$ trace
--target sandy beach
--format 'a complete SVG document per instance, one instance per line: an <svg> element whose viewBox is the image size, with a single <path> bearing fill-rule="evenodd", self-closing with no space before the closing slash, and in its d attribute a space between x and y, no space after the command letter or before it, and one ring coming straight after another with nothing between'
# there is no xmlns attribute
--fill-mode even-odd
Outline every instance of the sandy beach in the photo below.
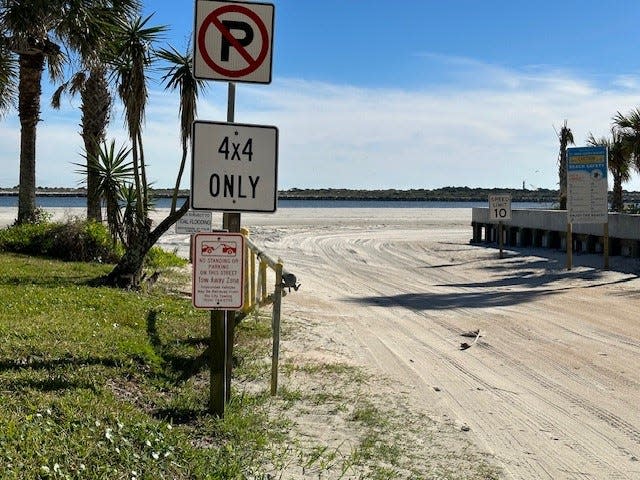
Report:
<svg viewBox="0 0 640 480"><path fill-rule="evenodd" d="M480 452L488 453L509 479L640 479L640 279L639 260L612 256L610 271L601 270L602 256L576 255L572 271L566 271L563 252L541 249L507 250L503 260L494 247L471 245L471 209L320 209L288 208L271 215L242 214L242 222L256 242L297 276L303 288L284 297L283 318L310 325L303 349L290 342L283 345L282 356L311 355L341 357L389 381L409 398L413 408L435 419L450 419ZM187 257L190 237L167 232L160 245ZM463 351L460 343L473 341L460 334L480 330L478 342ZM15 216L13 209L0 209L0 225L10 224ZM55 219L82 215L82 211L53 209ZM214 214L214 225L222 224L218 214Z"/></svg>

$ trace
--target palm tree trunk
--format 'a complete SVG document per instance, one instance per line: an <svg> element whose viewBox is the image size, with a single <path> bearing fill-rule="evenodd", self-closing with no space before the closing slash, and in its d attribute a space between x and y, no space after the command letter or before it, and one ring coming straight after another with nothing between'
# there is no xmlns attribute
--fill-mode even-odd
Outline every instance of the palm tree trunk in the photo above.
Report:
<svg viewBox="0 0 640 480"><path fill-rule="evenodd" d="M142 189L143 190L138 192L143 200L142 204L144 211L144 216L147 217L149 209L148 186L146 171L146 167L144 153L142 136L142 132L138 130L137 140L139 147L138 153L140 162L140 166Z"/></svg>
<svg viewBox="0 0 640 480"><path fill-rule="evenodd" d="M111 98L106 77L106 71L102 66L91 70L84 88L81 93L82 101L82 117L81 121L82 135L87 156L87 164L98 156L100 143L105 140L105 135L109 120L109 114L111 106ZM98 173L87 165L87 218L98 222L102 221L101 199L97 191L100 179Z"/></svg>
<svg viewBox="0 0 640 480"><path fill-rule="evenodd" d="M134 183L136 191L138 194L138 200L136 203L136 219L140 220L144 217L143 212L143 205L142 207L143 200L141 197L142 192L140 174L138 151L138 143L135 135L132 135L131 137L133 172L134 170Z"/></svg>
<svg viewBox="0 0 640 480"><path fill-rule="evenodd" d="M188 151L187 140L183 137L182 146L182 157L173 195L171 207L172 214L175 210L177 205L177 200L179 189L185 166Z"/></svg>
<svg viewBox="0 0 640 480"><path fill-rule="evenodd" d="M561 144L560 154L559 171L559 198L560 210L566 210L567 206L567 144Z"/></svg>
<svg viewBox="0 0 640 480"><path fill-rule="evenodd" d="M36 217L36 129L40 113L41 80L45 62L45 56L41 53L21 54L19 60L19 115L21 126L21 133L18 214L17 222L20 224L34 221Z"/></svg>
<svg viewBox="0 0 640 480"><path fill-rule="evenodd" d="M135 240L133 245L129 245L121 260L107 276L104 280L105 284L122 288L135 288L139 286L141 281L144 259L146 255L153 246L165 232L187 212L189 207L189 203L187 199L180 209L170 214L152 231L150 231L150 225L147 223Z"/></svg>
<svg viewBox="0 0 640 480"><path fill-rule="evenodd" d="M614 175L614 180L612 202L612 211L618 212L622 212L624 208L623 195L622 183L622 179L620 175Z"/></svg>

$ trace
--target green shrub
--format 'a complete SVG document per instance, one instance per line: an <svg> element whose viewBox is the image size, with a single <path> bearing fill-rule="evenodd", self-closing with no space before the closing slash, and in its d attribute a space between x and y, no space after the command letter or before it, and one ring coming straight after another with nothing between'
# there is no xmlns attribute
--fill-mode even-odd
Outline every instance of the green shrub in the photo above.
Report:
<svg viewBox="0 0 640 480"><path fill-rule="evenodd" d="M168 252L159 247L152 247L145 257L145 266L152 268L159 269L171 267L180 267L185 265L189 262L187 260L177 256L176 252Z"/></svg>
<svg viewBox="0 0 640 480"><path fill-rule="evenodd" d="M115 263L122 254L122 249L113 246L107 227L94 221L75 220L67 223L44 223L16 225L0 230L0 251L4 251L49 257L69 261L89 261L107 263Z"/></svg>

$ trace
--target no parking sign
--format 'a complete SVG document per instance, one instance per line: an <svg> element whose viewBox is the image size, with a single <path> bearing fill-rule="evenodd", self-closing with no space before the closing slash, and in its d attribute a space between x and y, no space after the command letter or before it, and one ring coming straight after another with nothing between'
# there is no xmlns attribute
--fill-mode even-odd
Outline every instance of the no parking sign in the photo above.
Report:
<svg viewBox="0 0 640 480"><path fill-rule="evenodd" d="M201 79L232 81L271 84L271 74L273 34L274 5L265 3L231 2L204 0L197 0L195 17L194 66L194 77Z"/></svg>

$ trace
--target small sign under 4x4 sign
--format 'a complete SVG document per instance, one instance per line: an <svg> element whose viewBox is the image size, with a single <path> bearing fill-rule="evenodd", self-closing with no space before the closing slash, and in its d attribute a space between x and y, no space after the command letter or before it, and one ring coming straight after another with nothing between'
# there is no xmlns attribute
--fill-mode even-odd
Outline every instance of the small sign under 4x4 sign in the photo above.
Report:
<svg viewBox="0 0 640 480"><path fill-rule="evenodd" d="M195 308L219 310L236 310L242 308L244 301L244 238L242 234L236 233L198 233L193 236L193 282L192 303Z"/></svg>
<svg viewBox="0 0 640 480"><path fill-rule="evenodd" d="M210 232L212 229L212 213L205 211L196 211L190 210L178 220L175 225L176 234L191 234L201 232Z"/></svg>

